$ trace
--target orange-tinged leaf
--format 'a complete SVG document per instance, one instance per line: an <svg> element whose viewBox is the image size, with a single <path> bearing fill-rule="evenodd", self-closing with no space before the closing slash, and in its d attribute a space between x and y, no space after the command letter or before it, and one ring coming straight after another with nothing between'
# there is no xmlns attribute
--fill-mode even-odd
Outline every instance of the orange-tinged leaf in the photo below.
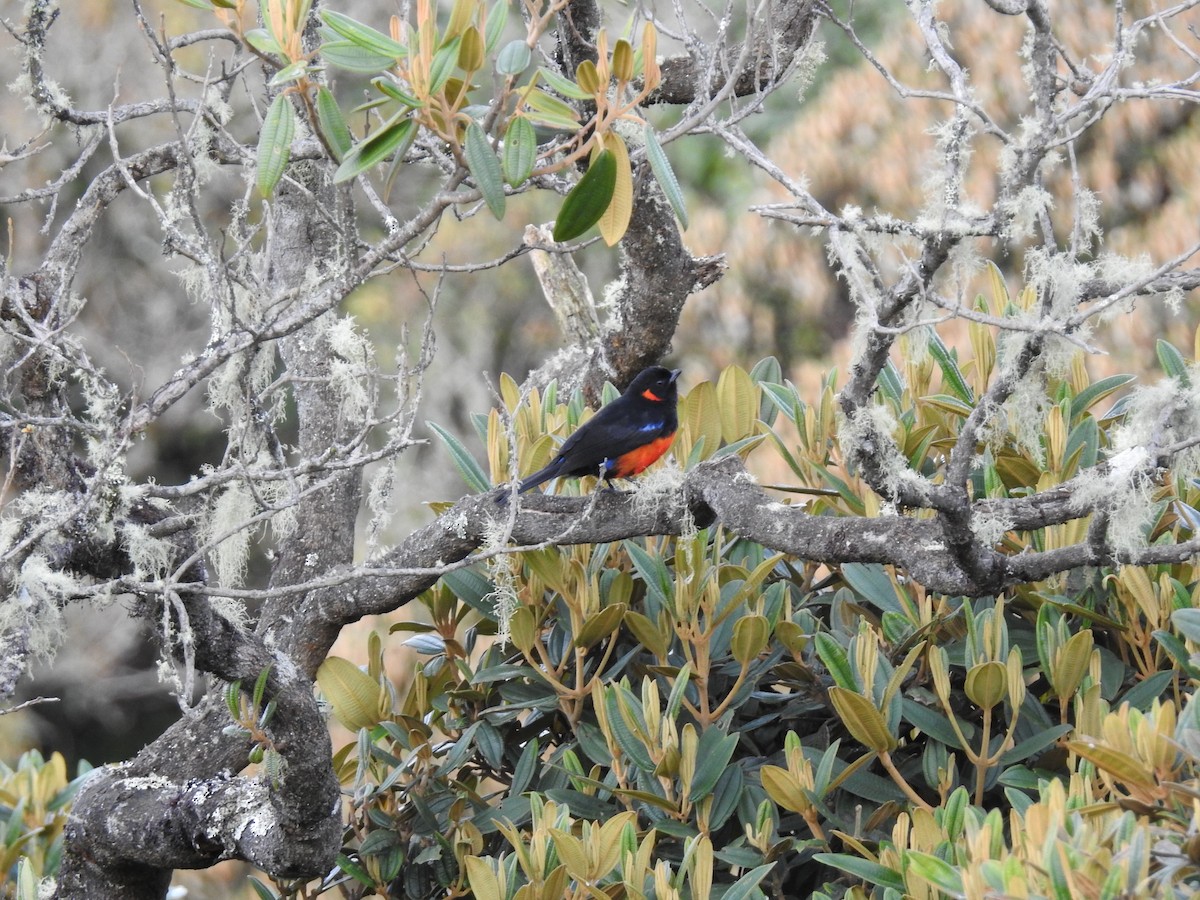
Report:
<svg viewBox="0 0 1200 900"><path fill-rule="evenodd" d="M616 162L616 175L611 200L599 221L599 229L607 245L614 246L625 234L631 217L633 204L633 183L631 166L627 147L622 139L615 134L608 134L605 139L605 152L611 152Z"/></svg>

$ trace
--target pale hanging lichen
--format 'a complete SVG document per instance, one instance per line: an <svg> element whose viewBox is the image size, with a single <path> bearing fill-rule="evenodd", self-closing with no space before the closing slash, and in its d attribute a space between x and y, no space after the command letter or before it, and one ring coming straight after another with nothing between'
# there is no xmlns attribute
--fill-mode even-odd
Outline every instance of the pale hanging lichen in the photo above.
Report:
<svg viewBox="0 0 1200 900"><path fill-rule="evenodd" d="M257 506L254 496L241 481L233 481L217 497L202 526L201 533L204 543L213 545L209 552L219 584L225 587L234 587L241 584L247 569L251 535L247 522L255 514Z"/></svg>

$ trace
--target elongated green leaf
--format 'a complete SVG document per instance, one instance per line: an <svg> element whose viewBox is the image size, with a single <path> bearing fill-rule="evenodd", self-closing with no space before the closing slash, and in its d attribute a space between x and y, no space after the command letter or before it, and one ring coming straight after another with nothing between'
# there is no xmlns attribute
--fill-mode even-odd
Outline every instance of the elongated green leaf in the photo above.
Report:
<svg viewBox="0 0 1200 900"><path fill-rule="evenodd" d="M427 426L434 431L450 451L453 463L468 485L477 492L483 492L491 489L490 480L480 465L460 441L443 427L431 421L426 421Z"/></svg>
<svg viewBox="0 0 1200 900"><path fill-rule="evenodd" d="M830 673L835 683L839 686L854 691L858 691L858 679L852 667L844 650L832 636L825 632L819 632L814 638L817 654Z"/></svg>
<svg viewBox="0 0 1200 900"><path fill-rule="evenodd" d="M905 889L904 881L900 874L889 868L854 855L846 854L820 853L812 857L816 861L839 869L865 881L903 893Z"/></svg>
<svg viewBox="0 0 1200 900"><path fill-rule="evenodd" d="M929 352L941 369L944 383L958 399L970 406L974 405L974 397L973 392L965 380L955 360L939 336L935 332L930 335Z"/></svg>
<svg viewBox="0 0 1200 900"><path fill-rule="evenodd" d="M1159 338L1156 342L1156 352L1161 366L1167 375L1178 380L1186 386L1189 382L1189 377L1187 371L1187 364L1181 352L1170 343Z"/></svg>
<svg viewBox="0 0 1200 900"><path fill-rule="evenodd" d="M535 88L526 93L523 97L523 102L528 109L527 115L534 121L542 122L550 126L570 130L578 129L578 115L568 104L544 91Z"/></svg>
<svg viewBox="0 0 1200 900"><path fill-rule="evenodd" d="M703 799L711 793L721 775L727 767L738 742L737 734L725 734L714 726L710 726L702 734L697 746L697 754L696 769L689 790L689 800L694 803Z"/></svg>
<svg viewBox="0 0 1200 900"><path fill-rule="evenodd" d="M531 123L523 117L518 117L510 121L505 137L502 159L502 168L506 180L512 187L517 187L526 181L532 172L537 159L537 143L535 131Z"/></svg>
<svg viewBox="0 0 1200 900"><path fill-rule="evenodd" d="M400 89L389 77L382 75L371 80L373 86L388 97L410 108L416 109L422 105L421 101Z"/></svg>
<svg viewBox="0 0 1200 900"><path fill-rule="evenodd" d="M393 60L408 56L407 48L379 31L339 12L327 9L322 9L319 16L329 28L348 41L374 53L391 58Z"/></svg>
<svg viewBox="0 0 1200 900"><path fill-rule="evenodd" d="M1117 374L1097 381L1080 391L1072 401L1072 409L1073 417L1079 416L1100 401L1135 380L1135 376L1128 374Z"/></svg>
<svg viewBox="0 0 1200 900"><path fill-rule="evenodd" d="M648 124L644 128L647 157L650 163L652 172L667 198L676 216L685 230L688 226L688 216L684 199L680 186L666 154L662 147L652 126Z"/></svg>
<svg viewBox="0 0 1200 900"><path fill-rule="evenodd" d="M954 896L963 896L963 884L961 874L945 861L931 854L909 849L904 856L907 867L942 891Z"/></svg>
<svg viewBox="0 0 1200 900"><path fill-rule="evenodd" d="M561 242L570 240L582 234L598 222L612 200L617 178L617 160L610 151L604 150L593 160L588 170L567 196L557 217L553 235L555 241Z"/></svg>
<svg viewBox="0 0 1200 900"><path fill-rule="evenodd" d="M277 71L268 82L268 87L279 87L296 81L308 73L308 64L306 60L299 60L285 66Z"/></svg>
<svg viewBox="0 0 1200 900"><path fill-rule="evenodd" d="M546 84L563 96L578 100L587 100L592 99L592 95L580 87L573 81L545 67L539 67L538 74Z"/></svg>
<svg viewBox="0 0 1200 900"><path fill-rule="evenodd" d="M509 0L497 0L487 11L485 34L485 52L490 54L494 51L504 33L509 13Z"/></svg>
<svg viewBox="0 0 1200 900"><path fill-rule="evenodd" d="M243 35L244 40L252 47L261 53L268 55L283 56L283 50L275 39L265 28L254 28L246 31Z"/></svg>
<svg viewBox="0 0 1200 900"><path fill-rule="evenodd" d="M391 67L395 61L393 57L381 54L364 48L350 41L341 40L324 43L321 47L321 56L326 63L351 71L370 74L379 73Z"/></svg>
<svg viewBox="0 0 1200 900"><path fill-rule="evenodd" d="M334 176L334 182L339 183L350 179L369 169L407 143L415 137L417 126L416 122L407 116L409 111L405 110L392 119L371 136L357 145L346 155Z"/></svg>
<svg viewBox="0 0 1200 900"><path fill-rule="evenodd" d="M503 185L504 181L499 161L481 127L473 121L467 129L463 150L467 164L482 195L489 209L498 221L504 217L506 203Z"/></svg>
<svg viewBox="0 0 1200 900"><path fill-rule="evenodd" d="M531 51L524 40L513 40L504 46L497 57L495 67L499 74L507 76L513 76L521 74L530 64L532 57Z"/></svg>
<svg viewBox="0 0 1200 900"><path fill-rule="evenodd" d="M757 867L744 874L721 895L723 900L744 900L751 896L761 882L776 864L772 862Z"/></svg>
<svg viewBox="0 0 1200 900"><path fill-rule="evenodd" d="M629 701L618 699L619 686L614 686L605 695L608 724L612 731L612 736L620 748L638 768L645 772L650 773L654 771L655 765L645 745L640 741L623 716L621 710L623 703L628 707Z"/></svg>
<svg viewBox="0 0 1200 900"><path fill-rule="evenodd" d="M344 120L341 111L328 88L322 86L318 90L316 104L319 125L336 156L337 161L341 162L353 146L352 136Z"/></svg>
<svg viewBox="0 0 1200 900"><path fill-rule="evenodd" d="M249 877L249 882L259 900L277 900L277 895L266 885L255 877Z"/></svg>
<svg viewBox="0 0 1200 900"><path fill-rule="evenodd" d="M444 45L434 54L429 73L429 94L435 94L442 89L457 66L461 37L457 37Z"/></svg>
<svg viewBox="0 0 1200 900"><path fill-rule="evenodd" d="M265 196L271 196L289 162L291 142L294 136L296 124L294 111L288 98L282 92L274 98L265 118L258 142L256 179L259 189Z"/></svg>

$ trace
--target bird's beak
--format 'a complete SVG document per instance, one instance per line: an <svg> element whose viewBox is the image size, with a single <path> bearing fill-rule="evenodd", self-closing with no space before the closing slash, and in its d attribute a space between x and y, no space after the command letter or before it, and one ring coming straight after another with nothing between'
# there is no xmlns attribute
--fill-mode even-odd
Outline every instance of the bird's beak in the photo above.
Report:
<svg viewBox="0 0 1200 900"><path fill-rule="evenodd" d="M670 383L675 383L681 373L681 369L671 370L671 376L669 380Z"/></svg>

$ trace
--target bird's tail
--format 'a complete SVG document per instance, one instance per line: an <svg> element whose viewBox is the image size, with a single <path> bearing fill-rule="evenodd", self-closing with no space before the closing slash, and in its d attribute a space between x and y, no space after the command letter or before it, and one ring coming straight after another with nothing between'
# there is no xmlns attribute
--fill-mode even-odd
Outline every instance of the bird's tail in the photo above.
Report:
<svg viewBox="0 0 1200 900"><path fill-rule="evenodd" d="M548 481L557 476L558 472L557 460L540 470L521 480L518 489L518 493L523 493Z"/></svg>
<svg viewBox="0 0 1200 900"><path fill-rule="evenodd" d="M523 493L553 478L558 474L556 463L551 464L523 479L518 484L517 494ZM506 487L496 498L497 503L506 503L511 493L511 487Z"/></svg>

